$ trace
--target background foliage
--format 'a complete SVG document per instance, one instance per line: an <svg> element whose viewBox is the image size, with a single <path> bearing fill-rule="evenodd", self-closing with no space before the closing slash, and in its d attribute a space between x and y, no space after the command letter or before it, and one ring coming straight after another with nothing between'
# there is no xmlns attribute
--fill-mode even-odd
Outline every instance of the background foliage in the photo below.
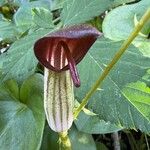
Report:
<svg viewBox="0 0 150 150"><path fill-rule="evenodd" d="M82 62L78 65L81 81L81 88L75 90L76 103L78 106L82 99L110 61L122 44L122 40L126 39L150 4L150 0L142 0L139 2L134 2L134 0L63 0L37 0L33 1L25 0L13 0L10 2L6 0L0 0L0 46L1 52L4 51L0 56L0 146L0 150L9 149L21 150L25 148L29 150L37 150L39 149L46 150L50 148L54 149L58 149L58 136L50 130L45 122L43 107L43 76L41 67L37 66L38 62L35 57L33 51L33 47L36 40L48 33L53 32L63 26L68 26L83 23L89 23L95 26L103 33L103 37L97 40L91 48L89 52ZM87 106L79 116L69 133L74 150L80 150L108 149L105 145L93 139L92 134L103 134L110 133L126 129L131 129L138 130L149 135L150 131L150 43L148 37L150 30L150 20L121 59L103 83L102 88L97 90L96 94L92 97Z"/></svg>

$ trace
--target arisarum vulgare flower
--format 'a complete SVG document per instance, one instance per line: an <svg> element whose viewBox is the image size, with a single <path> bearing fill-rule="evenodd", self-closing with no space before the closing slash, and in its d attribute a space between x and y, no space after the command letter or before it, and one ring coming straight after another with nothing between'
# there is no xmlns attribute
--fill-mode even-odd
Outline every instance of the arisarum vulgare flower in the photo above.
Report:
<svg viewBox="0 0 150 150"><path fill-rule="evenodd" d="M71 127L73 120L73 115L74 97L72 80L76 87L80 87L80 82L78 73L76 67L76 65L80 62L87 52L92 45L101 34L100 32L93 27L88 25L77 25L73 26L58 30L58 31L51 33L40 39L35 43L34 48L35 55L41 64L45 67L44 80L44 106L46 114L47 119L50 126L54 131L59 132L67 131Z"/></svg>

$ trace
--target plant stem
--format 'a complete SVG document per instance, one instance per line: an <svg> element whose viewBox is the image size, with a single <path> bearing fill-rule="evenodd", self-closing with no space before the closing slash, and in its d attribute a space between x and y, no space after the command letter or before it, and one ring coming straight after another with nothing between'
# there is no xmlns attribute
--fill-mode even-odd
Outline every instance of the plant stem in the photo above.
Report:
<svg viewBox="0 0 150 150"><path fill-rule="evenodd" d="M55 19L53 21L54 24L60 21L60 17L59 17Z"/></svg>
<svg viewBox="0 0 150 150"><path fill-rule="evenodd" d="M146 134L144 134L146 142L147 148L147 150L150 150L148 139Z"/></svg>
<svg viewBox="0 0 150 150"><path fill-rule="evenodd" d="M57 133L59 134L59 138L60 146L59 150L72 150L71 145L70 138L69 140L68 132L59 132L61 133Z"/></svg>
<svg viewBox="0 0 150 150"><path fill-rule="evenodd" d="M111 61L105 69L102 74L92 87L88 93L86 94L85 98L83 98L82 102L79 107L78 107L74 113L74 118L76 119L79 114L83 108L84 108L88 101L95 92L99 86L100 86L102 82L107 76L111 70L118 61L129 46L138 34L144 25L150 18L150 7L145 13L134 29L133 31L129 36L124 42L119 50L115 55Z"/></svg>
<svg viewBox="0 0 150 150"><path fill-rule="evenodd" d="M113 132L115 133L111 133L113 134L111 135L113 140L113 144L114 150L120 150L121 148L120 149L120 144L118 132Z"/></svg>

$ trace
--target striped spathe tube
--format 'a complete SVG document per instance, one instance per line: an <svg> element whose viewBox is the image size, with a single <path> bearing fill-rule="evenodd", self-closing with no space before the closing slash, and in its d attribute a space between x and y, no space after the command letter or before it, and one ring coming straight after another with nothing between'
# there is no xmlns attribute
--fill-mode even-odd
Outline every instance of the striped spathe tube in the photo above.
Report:
<svg viewBox="0 0 150 150"><path fill-rule="evenodd" d="M44 75L44 107L48 123L52 130L53 130L56 132L62 132L66 131L71 127L73 120L73 114L74 98L73 85L70 73L69 71L64 71L60 73L55 72L48 70L50 69L45 68Z"/></svg>

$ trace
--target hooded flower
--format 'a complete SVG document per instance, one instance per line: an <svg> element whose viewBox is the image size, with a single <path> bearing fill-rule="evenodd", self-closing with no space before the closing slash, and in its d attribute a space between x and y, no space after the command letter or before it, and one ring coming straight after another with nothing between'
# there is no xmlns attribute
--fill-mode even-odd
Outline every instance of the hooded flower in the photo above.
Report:
<svg viewBox="0 0 150 150"><path fill-rule="evenodd" d="M40 63L47 68L53 71L58 72L64 71L69 69L75 86L80 86L80 83L77 71L76 66L83 58L89 49L93 44L96 41L97 37L101 35L99 31L92 27L88 25L75 25L77 26L73 26L63 29L59 30L55 32L51 33L44 37L40 39L35 43L34 50L36 56Z"/></svg>
<svg viewBox="0 0 150 150"><path fill-rule="evenodd" d="M73 86L73 82L76 87L80 86L79 76L77 71L76 66L83 58L89 49L95 41L97 37L101 35L99 31L92 27L88 25L77 25L62 29L57 31L49 34L46 36L40 39L35 43L34 48L35 55L41 64L45 67L44 76L44 107L46 115L49 125L51 129L57 132L62 132L67 131L71 127L73 120L74 97Z"/></svg>

